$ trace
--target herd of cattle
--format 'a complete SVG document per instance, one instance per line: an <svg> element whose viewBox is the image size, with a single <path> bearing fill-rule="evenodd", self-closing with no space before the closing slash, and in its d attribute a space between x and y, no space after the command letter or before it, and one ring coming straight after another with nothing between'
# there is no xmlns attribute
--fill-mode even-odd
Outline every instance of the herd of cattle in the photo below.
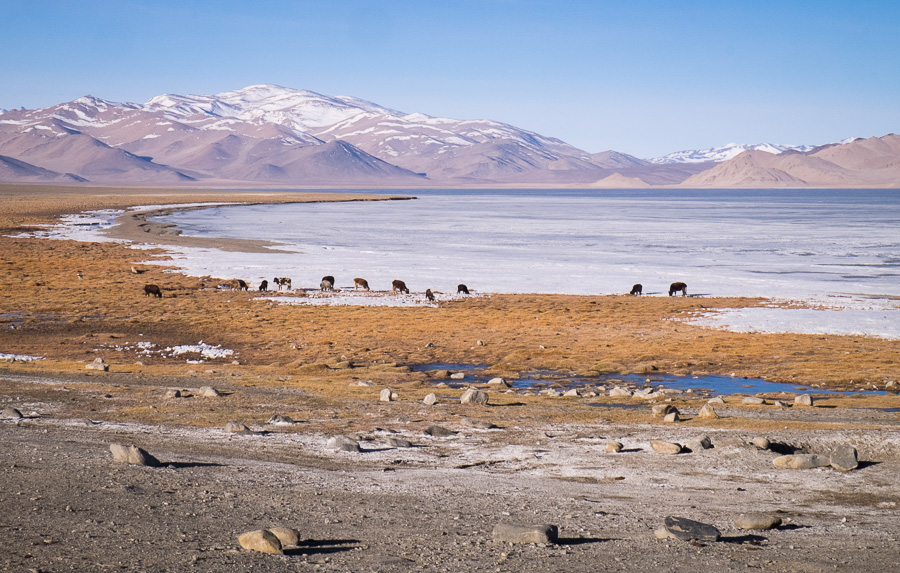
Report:
<svg viewBox="0 0 900 573"><path fill-rule="evenodd" d="M336 282L334 276L329 275L322 277L319 287L321 291L334 291ZM291 291L292 285L291 278L283 277L275 277L272 282L280 292L284 288ZM668 293L671 297L680 291L683 296L687 296L687 285L683 282L672 282ZM162 290L158 285L148 284L144 286L144 296L154 296L162 299ZM410 294L410 292L404 281L400 280L392 280L392 293ZM366 279L357 277L353 279L355 291L361 289L367 292L371 289ZM249 291L249 285L242 279L236 279L228 286L237 290ZM634 295L642 295L643 284L634 284L629 294ZM465 284L459 284L457 288L457 294L469 295L470 291ZM270 283L266 280L262 280L258 288L259 292L267 292ZM434 292L430 289L426 289L425 296L428 301L435 301Z"/></svg>

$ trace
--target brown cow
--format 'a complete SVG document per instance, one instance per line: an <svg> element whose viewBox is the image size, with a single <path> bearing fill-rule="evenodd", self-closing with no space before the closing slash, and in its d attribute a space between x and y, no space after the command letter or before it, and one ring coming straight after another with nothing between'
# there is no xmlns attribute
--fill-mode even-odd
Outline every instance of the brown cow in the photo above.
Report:
<svg viewBox="0 0 900 573"><path fill-rule="evenodd" d="M392 280L392 292L398 292L402 293L409 294L409 290L406 285L404 281L400 280Z"/></svg>
<svg viewBox="0 0 900 573"><path fill-rule="evenodd" d="M430 289L426 289L425 294L426 299L429 301L435 301L435 298L433 293Z"/></svg>
<svg viewBox="0 0 900 573"><path fill-rule="evenodd" d="M232 288L236 288L238 290L248 291L249 289L247 284L244 280L240 279L235 279L232 284Z"/></svg>
<svg viewBox="0 0 900 573"><path fill-rule="evenodd" d="M145 296L155 296L158 298L162 298L162 293L160 287L156 285L152 284L148 284L144 286L144 290Z"/></svg>
<svg viewBox="0 0 900 573"><path fill-rule="evenodd" d="M357 290L360 288L367 292L370 290L367 280L362 278L354 278L354 289Z"/></svg>
<svg viewBox="0 0 900 573"><path fill-rule="evenodd" d="M687 296L687 287L686 283L682 282L675 282L670 285L669 292L669 296L672 296L679 291L681 291L683 296Z"/></svg>
<svg viewBox="0 0 900 573"><path fill-rule="evenodd" d="M631 295L641 295L642 293L642 284L638 283L634 284L630 292Z"/></svg>
<svg viewBox="0 0 900 573"><path fill-rule="evenodd" d="M464 284L459 284L457 288L458 288L458 290L457 294L466 294L466 295L470 294L469 291L468 287Z"/></svg>

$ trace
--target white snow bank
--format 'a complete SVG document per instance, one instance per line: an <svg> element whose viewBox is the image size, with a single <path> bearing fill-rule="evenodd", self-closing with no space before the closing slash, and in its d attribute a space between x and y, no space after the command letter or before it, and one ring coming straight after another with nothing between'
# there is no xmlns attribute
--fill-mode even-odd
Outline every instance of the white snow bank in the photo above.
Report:
<svg viewBox="0 0 900 573"><path fill-rule="evenodd" d="M685 320L686 323L700 326L730 330L735 332L855 335L891 339L900 339L900 309L826 309L758 307L754 308L734 308L704 313L696 318Z"/></svg>
<svg viewBox="0 0 900 573"><path fill-rule="evenodd" d="M222 358L230 356L234 354L234 350L222 348L221 345L212 346L201 341L196 345L181 345L172 347L168 347L162 352L169 353L169 356L176 356L193 353L199 354L202 358L209 359Z"/></svg>
<svg viewBox="0 0 900 573"><path fill-rule="evenodd" d="M324 292L322 293L310 293L304 296L282 296L258 297L253 300L272 301L280 304L295 305L328 306L371 306L394 307L438 307L437 302L459 300L466 297L459 295L452 295L439 293L435 293L435 302L426 301L424 294L414 293L408 295L404 294L361 292L344 292L330 293Z"/></svg>
<svg viewBox="0 0 900 573"><path fill-rule="evenodd" d="M7 361L7 362L20 361L26 362L31 361L41 360L46 357L40 356L24 355L4 353L0 353L0 360Z"/></svg>

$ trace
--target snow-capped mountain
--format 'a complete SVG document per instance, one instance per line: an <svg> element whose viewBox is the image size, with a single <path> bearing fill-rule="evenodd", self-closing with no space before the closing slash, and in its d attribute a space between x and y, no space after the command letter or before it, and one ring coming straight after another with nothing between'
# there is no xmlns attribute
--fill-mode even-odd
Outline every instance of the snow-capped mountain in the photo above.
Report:
<svg viewBox="0 0 900 573"><path fill-rule="evenodd" d="M654 164L666 164L720 162L729 160L746 151L756 150L778 155L785 151L795 151L806 152L816 148L818 146L806 145L787 145L763 143L757 144L744 144L730 143L723 146L699 150L686 150L674 152L660 157L653 158L648 161Z"/></svg>

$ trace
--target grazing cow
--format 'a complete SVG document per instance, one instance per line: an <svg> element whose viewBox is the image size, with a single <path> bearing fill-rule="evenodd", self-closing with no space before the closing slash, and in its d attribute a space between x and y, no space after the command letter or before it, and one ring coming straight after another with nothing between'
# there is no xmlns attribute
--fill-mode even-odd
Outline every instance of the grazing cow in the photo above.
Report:
<svg viewBox="0 0 900 573"><path fill-rule="evenodd" d="M392 280L392 292L398 292L402 293L409 294L409 290L406 285L404 281L400 280Z"/></svg>
<svg viewBox="0 0 900 573"><path fill-rule="evenodd" d="M435 301L435 298L433 293L430 289L426 289L425 294L426 299L429 301Z"/></svg>
<svg viewBox="0 0 900 573"><path fill-rule="evenodd" d="M264 292L268 291L268 282L267 280L263 280L260 284L258 289L260 292Z"/></svg>
<svg viewBox="0 0 900 573"><path fill-rule="evenodd" d="M464 284L459 284L457 288L458 288L457 294L466 294L466 295L470 294L469 291L468 287Z"/></svg>
<svg viewBox="0 0 900 573"><path fill-rule="evenodd" d="M232 284L232 288L236 288L238 290L248 291L249 289L247 284L244 280L240 279L235 279L233 283Z"/></svg>
<svg viewBox="0 0 900 573"><path fill-rule="evenodd" d="M687 287L686 283L682 282L675 282L670 285L669 292L669 296L672 296L679 291L681 291L683 296L687 296Z"/></svg>
<svg viewBox="0 0 900 573"><path fill-rule="evenodd" d="M162 293L160 287L156 285L152 284L148 284L144 286L144 292L145 296L155 296L158 298L162 298Z"/></svg>
<svg viewBox="0 0 900 573"><path fill-rule="evenodd" d="M641 295L642 293L642 284L638 283L634 284L630 292L631 295Z"/></svg>
<svg viewBox="0 0 900 573"><path fill-rule="evenodd" d="M320 284L320 289L323 291L334 291L335 279L333 276L328 275L323 277Z"/></svg>
<svg viewBox="0 0 900 573"><path fill-rule="evenodd" d="M354 278L354 289L357 290L360 288L367 292L370 290L367 280L362 278Z"/></svg>

